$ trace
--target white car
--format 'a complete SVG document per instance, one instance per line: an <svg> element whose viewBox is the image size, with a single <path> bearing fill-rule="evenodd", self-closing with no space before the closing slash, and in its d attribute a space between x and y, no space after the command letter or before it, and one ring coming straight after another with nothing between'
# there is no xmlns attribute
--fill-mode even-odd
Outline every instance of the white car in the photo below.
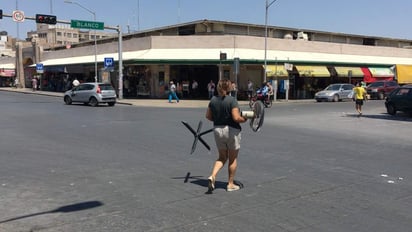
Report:
<svg viewBox="0 0 412 232"><path fill-rule="evenodd" d="M65 104L69 105L74 102L78 102L90 105L94 107L101 103L106 103L110 106L114 106L116 102L116 97L117 97L116 93L114 89L110 84L104 83L99 83L91 82L89 83L83 83L65 92L64 96L64 100Z"/></svg>

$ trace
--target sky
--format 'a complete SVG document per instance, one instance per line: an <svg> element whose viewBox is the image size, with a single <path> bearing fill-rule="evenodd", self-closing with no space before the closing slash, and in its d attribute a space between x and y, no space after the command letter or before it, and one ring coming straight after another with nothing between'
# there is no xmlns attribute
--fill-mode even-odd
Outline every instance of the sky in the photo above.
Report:
<svg viewBox="0 0 412 232"><path fill-rule="evenodd" d="M265 25L266 0L72 0L78 4L69 4L61 0L0 0L0 7L4 14L11 15L14 10L23 11L26 17L33 17L37 14L47 14L56 15L58 20L70 21L71 19L93 21L93 11L96 16L96 21L103 22L105 26L121 26L123 33L132 32L206 19L250 24ZM273 4L268 7L268 25L273 26L294 28L304 30L311 30L359 35L412 40L412 32L410 22L410 11L412 4L411 0L281 0L269 0L268 2ZM18 23L7 16L0 20L0 31L7 31L9 35L24 39L28 31L33 31L37 28L33 19Z"/></svg>

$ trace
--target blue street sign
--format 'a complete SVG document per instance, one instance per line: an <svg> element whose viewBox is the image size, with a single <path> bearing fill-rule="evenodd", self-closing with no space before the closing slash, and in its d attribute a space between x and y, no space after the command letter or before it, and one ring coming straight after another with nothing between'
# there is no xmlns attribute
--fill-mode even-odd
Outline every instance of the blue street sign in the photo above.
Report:
<svg viewBox="0 0 412 232"><path fill-rule="evenodd" d="M114 67L114 58L104 58L104 66L105 68L109 68Z"/></svg>
<svg viewBox="0 0 412 232"><path fill-rule="evenodd" d="M44 70L43 64L41 63L37 64L36 65L36 72L42 74Z"/></svg>
<svg viewBox="0 0 412 232"><path fill-rule="evenodd" d="M36 70L39 71L43 70L43 64L41 63L37 64L36 65Z"/></svg>

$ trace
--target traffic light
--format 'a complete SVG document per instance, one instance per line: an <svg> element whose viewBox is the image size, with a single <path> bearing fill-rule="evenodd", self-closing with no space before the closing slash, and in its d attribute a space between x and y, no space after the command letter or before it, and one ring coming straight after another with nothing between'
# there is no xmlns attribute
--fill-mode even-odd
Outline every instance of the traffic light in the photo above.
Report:
<svg viewBox="0 0 412 232"><path fill-rule="evenodd" d="M4 10L0 9L0 19L4 18L3 17L3 11Z"/></svg>
<svg viewBox="0 0 412 232"><path fill-rule="evenodd" d="M51 24L56 24L57 22L57 17L53 15L36 14L36 23Z"/></svg>

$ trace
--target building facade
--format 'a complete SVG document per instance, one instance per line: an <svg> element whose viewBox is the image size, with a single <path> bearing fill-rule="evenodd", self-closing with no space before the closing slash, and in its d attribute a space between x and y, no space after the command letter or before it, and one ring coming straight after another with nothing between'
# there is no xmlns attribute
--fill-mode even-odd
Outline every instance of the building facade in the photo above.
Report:
<svg viewBox="0 0 412 232"><path fill-rule="evenodd" d="M125 97L145 97L160 98L166 96L169 80L178 82L180 94L191 98L190 83L195 79L199 84L199 97L207 97L206 85L211 80L217 81L221 78L228 78L237 83L240 98L244 97L248 80L252 80L257 88L266 80L272 81L277 89L279 98L287 97L291 99L296 98L313 98L313 93L331 83L363 81L372 82L376 80L396 78L393 67L397 65L412 65L411 41L407 40L296 29L277 27L268 27L268 36L265 38L265 26L217 21L202 20L198 21L123 35L121 47L117 38L101 39L97 45L98 74L99 80L110 82L118 89L121 85ZM75 77L83 81L94 81L94 44L90 42L81 42L69 46L58 46L51 49L41 49L39 62L43 64L45 68L43 87L53 91L63 91L68 82ZM23 81L27 82L35 73L33 65L26 68ZM113 70L104 66L104 58L114 58L116 64ZM121 78L118 65L120 53L123 64ZM51 79L62 83L50 84ZM120 78L123 82L119 83Z"/></svg>

